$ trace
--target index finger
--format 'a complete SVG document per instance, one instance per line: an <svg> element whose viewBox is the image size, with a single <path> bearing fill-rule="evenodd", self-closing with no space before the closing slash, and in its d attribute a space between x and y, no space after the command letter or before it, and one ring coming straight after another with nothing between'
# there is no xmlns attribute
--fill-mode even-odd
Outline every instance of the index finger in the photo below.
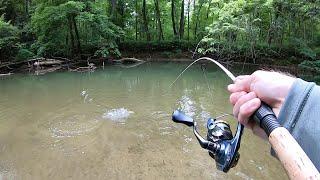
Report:
<svg viewBox="0 0 320 180"><path fill-rule="evenodd" d="M252 83L254 80L254 76L250 75L245 75L247 76L239 76L235 79L234 84L229 85L228 87L228 91L230 91L232 93L243 91L248 92L250 92L250 87Z"/></svg>

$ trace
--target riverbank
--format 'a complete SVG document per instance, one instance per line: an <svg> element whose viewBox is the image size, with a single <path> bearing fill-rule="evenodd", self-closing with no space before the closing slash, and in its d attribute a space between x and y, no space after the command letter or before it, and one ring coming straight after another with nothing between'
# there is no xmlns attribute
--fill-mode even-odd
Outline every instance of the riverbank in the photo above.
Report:
<svg viewBox="0 0 320 180"><path fill-rule="evenodd" d="M237 65L235 66L248 66L253 67L256 69L274 70L279 71L290 73L296 75L309 73L302 69L298 65L304 61L296 58L290 59L288 56L288 59L275 59L267 58L257 59L255 64L249 61L251 60L244 59L222 58L217 58L214 56L207 56L216 60L227 66ZM122 54L126 57L132 57L140 59L145 61L152 62L191 62L203 56L197 56L192 59L193 53L190 49L190 51L182 51L176 54L165 52L145 52L137 53L129 51L124 51Z"/></svg>
<svg viewBox="0 0 320 180"><path fill-rule="evenodd" d="M79 72L92 71L97 67L101 67L108 64L121 63L118 60L122 58L101 58L87 55L80 58L71 59L63 58L37 58L21 61L1 63L0 66L0 74L6 75L18 72L35 72L36 75L56 71L63 71L63 70ZM138 46L130 45L131 48L124 48L128 46L121 46L121 56L125 58L134 58L149 62L191 62L198 58L203 56L199 54L195 54L194 51L193 45L188 45L182 46L179 44L171 44L172 49L167 46L158 47L159 43L154 45L150 45L149 49L144 46L143 48ZM222 55L212 54L207 56L216 60L229 67L234 65L243 67L247 66L254 67L254 69L262 69L284 71L295 75L304 74L310 74L310 72L299 67L299 64L304 60L294 56L285 58L281 56L273 58L267 56L253 60L240 55L236 56L227 56L219 57ZM130 61L125 63L133 64Z"/></svg>
<svg viewBox="0 0 320 180"><path fill-rule="evenodd" d="M3 69L0 72L0 76L7 76L11 75L15 73L32 73L36 75L41 75L52 72L59 71L85 72L93 72L97 68L106 66L115 65L127 68L131 68L139 65L145 62L165 62L188 63L192 63L195 59L187 57L181 57L169 58L158 56L149 57L139 55L139 57L129 58L124 58L119 60L93 59L89 61L86 60L74 62L72 61L67 61L55 60L51 59L39 58L41 61L34 60L17 63L10 67L10 65L0 65L0 69ZM229 61L225 61L217 60L228 68L239 67L243 69L248 68L256 70L261 69L268 70L272 70L284 72L289 73L294 75L305 74L311 74L302 69L297 65L292 64L287 66L271 64L256 64L243 62ZM202 61L201 63L210 63L208 62Z"/></svg>

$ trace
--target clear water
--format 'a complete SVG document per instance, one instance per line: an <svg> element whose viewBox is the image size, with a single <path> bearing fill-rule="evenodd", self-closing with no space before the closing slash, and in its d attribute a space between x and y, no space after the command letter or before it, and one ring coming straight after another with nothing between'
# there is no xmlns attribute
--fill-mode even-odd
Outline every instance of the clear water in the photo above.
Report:
<svg viewBox="0 0 320 180"><path fill-rule="evenodd" d="M205 120L210 116L221 115L221 111L226 112L231 112L226 85L231 82L223 73L212 65L205 68L212 93L209 90L199 65L194 66L169 90L169 86L187 64L181 63L147 63L140 66L128 69L119 67L109 66L91 73L58 72L41 76L25 75L15 75L0 79L0 179L288 179L279 162L269 154L270 147L267 143L252 135L249 131L245 131L240 151L241 156L238 165L225 174L216 170L214 161L210 158L205 150L201 149L189 128L171 121L171 114L174 109L180 107L199 122L201 133L205 135ZM235 128L236 122L231 116L225 119Z"/></svg>

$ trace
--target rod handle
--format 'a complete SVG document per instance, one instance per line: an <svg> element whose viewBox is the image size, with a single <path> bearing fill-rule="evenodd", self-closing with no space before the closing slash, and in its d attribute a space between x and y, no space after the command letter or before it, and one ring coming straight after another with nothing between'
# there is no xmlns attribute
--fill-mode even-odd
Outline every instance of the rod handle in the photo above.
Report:
<svg viewBox="0 0 320 180"><path fill-rule="evenodd" d="M286 128L282 127L277 120L276 116L272 110L271 107L264 103L262 103L260 108L257 110L253 116L253 118L267 134L269 138L269 141L276 154L286 171L286 172L290 179L294 180L309 179L320 179L320 175L318 171L312 162L297 142L292 136Z"/></svg>
<svg viewBox="0 0 320 180"><path fill-rule="evenodd" d="M318 171L312 162L297 142L292 136L286 128L282 127L279 127L272 131L269 137L269 141L272 147L273 148L286 171L288 176L291 180L314 179L320 180L320 175Z"/></svg>
<svg viewBox="0 0 320 180"><path fill-rule="evenodd" d="M278 123L277 118L272 109L270 106L262 102L261 106L260 107L255 113L253 116L253 118L260 126L266 133L269 136L272 131L279 127L281 127L282 126Z"/></svg>

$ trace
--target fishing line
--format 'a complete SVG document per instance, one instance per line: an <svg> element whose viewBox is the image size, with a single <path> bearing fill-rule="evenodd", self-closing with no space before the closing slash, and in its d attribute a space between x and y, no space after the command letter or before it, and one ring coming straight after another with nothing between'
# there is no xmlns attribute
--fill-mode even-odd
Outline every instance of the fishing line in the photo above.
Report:
<svg viewBox="0 0 320 180"><path fill-rule="evenodd" d="M208 57L204 57L200 58L194 61L187 66L178 76L171 84L169 87L169 88L173 88L172 87L181 77L191 66L202 60L204 60L212 62L218 66L221 70L223 70L224 73L233 81L235 80L235 76L227 69L220 63L217 61ZM216 107L216 110L220 110L219 111L225 113L226 116L227 115L233 115L230 113L226 113L225 112L218 109Z"/></svg>
<svg viewBox="0 0 320 180"><path fill-rule="evenodd" d="M210 87L210 86L206 73L204 68L204 64L201 64L201 69L203 73L204 78L208 88L209 92L209 93L211 97L210 99L212 104L214 104L214 97L212 93L213 91ZM217 108L214 108L224 114L220 115L222 116L216 117L216 119L220 119L226 116L233 115L229 113L227 113Z"/></svg>
<svg viewBox="0 0 320 180"><path fill-rule="evenodd" d="M175 80L169 87L169 88L173 88L172 87L180 78L185 72L187 70L193 65L198 62L202 60L205 60L210 61L216 64L220 69L224 71L227 76L233 81L235 80L235 76L227 69L221 64L217 61L207 57L203 57L201 58L200 58L194 61L185 68L179 75Z"/></svg>
<svg viewBox="0 0 320 180"><path fill-rule="evenodd" d="M209 92L212 92L213 92L210 87L206 74L204 67L206 65L202 64L201 65L201 69L203 73L203 75L205 79L205 81L207 85ZM211 99L213 102L213 97L212 93L210 93Z"/></svg>

